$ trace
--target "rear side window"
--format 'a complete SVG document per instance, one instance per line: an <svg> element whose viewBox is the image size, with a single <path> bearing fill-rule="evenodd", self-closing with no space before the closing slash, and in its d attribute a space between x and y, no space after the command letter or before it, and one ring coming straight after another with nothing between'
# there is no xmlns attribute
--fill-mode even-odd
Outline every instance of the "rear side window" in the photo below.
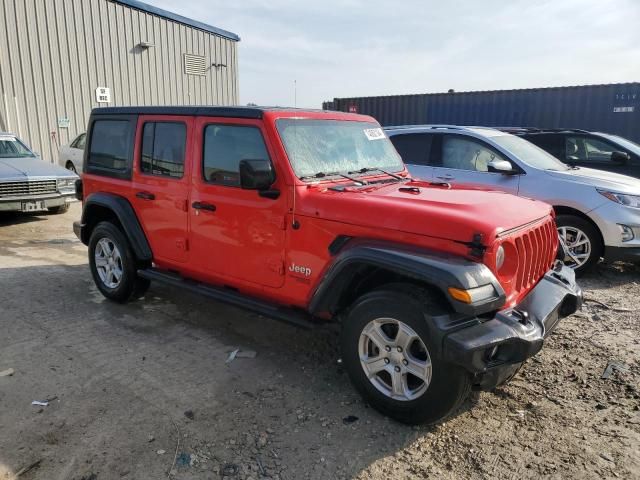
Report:
<svg viewBox="0 0 640 480"><path fill-rule="evenodd" d="M239 164L241 160L254 160L258 159L269 160L269 156L260 130L254 126L220 125L212 124L205 127L204 136L203 169L204 178L206 182L230 186L240 186L239 171Z"/></svg>
<svg viewBox="0 0 640 480"><path fill-rule="evenodd" d="M86 136L83 132L75 139L71 145L72 148L83 149L84 149L85 145L85 140Z"/></svg>
<svg viewBox="0 0 640 480"><path fill-rule="evenodd" d="M182 178L184 171L184 163L186 139L186 125L182 123L160 122L144 123L142 146L142 152L140 166L142 172L148 174L166 176L176 178Z"/></svg>
<svg viewBox="0 0 640 480"><path fill-rule="evenodd" d="M433 136L428 134L400 134L389 137L393 144L405 163L415 165L430 165L430 153Z"/></svg>
<svg viewBox="0 0 640 480"><path fill-rule="evenodd" d="M104 173L105 175L122 176L127 175L130 167L131 149L131 145L133 129L130 121L126 120L105 120L94 120L91 136L91 142L88 160L88 164L89 170L93 169L97 173Z"/></svg>
<svg viewBox="0 0 640 480"><path fill-rule="evenodd" d="M536 145L561 160L564 160L565 155L564 148L564 139L562 135L555 135L535 134L533 135L523 135L522 138Z"/></svg>

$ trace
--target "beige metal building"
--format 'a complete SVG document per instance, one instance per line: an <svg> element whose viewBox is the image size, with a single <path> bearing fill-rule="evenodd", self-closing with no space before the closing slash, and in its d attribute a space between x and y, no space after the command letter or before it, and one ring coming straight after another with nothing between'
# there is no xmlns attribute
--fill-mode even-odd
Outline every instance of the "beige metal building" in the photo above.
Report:
<svg viewBox="0 0 640 480"><path fill-rule="evenodd" d="M56 162L59 148L84 131L92 108L104 106L145 105L235 105L239 102L237 44L240 39L236 34L171 13L135 0L0 0L0 131L9 131L18 135L46 160Z"/></svg>

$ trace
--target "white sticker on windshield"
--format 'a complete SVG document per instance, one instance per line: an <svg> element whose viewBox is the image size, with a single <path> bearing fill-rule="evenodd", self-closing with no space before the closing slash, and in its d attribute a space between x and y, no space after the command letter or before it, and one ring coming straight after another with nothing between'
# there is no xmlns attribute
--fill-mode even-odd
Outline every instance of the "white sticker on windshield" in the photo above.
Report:
<svg viewBox="0 0 640 480"><path fill-rule="evenodd" d="M0 136L0 141L4 141L15 142L17 141L14 137L8 136Z"/></svg>
<svg viewBox="0 0 640 480"><path fill-rule="evenodd" d="M385 135L382 129L380 128L372 128L370 129L365 129L364 132L366 136L370 141L384 139Z"/></svg>

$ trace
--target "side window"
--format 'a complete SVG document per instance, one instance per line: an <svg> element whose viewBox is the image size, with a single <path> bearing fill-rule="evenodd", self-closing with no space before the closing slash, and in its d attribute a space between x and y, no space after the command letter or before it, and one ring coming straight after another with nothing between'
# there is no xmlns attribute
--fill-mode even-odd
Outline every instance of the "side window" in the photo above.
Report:
<svg viewBox="0 0 640 480"><path fill-rule="evenodd" d="M599 139L586 137L567 137L566 142L566 158L570 161L595 162L593 163L607 162L611 160L611 155L616 149L613 145Z"/></svg>
<svg viewBox="0 0 640 480"><path fill-rule="evenodd" d="M430 165L429 159L433 136L428 134L400 134L389 137L404 162L408 164L417 165Z"/></svg>
<svg viewBox="0 0 640 480"><path fill-rule="evenodd" d="M524 139L534 144L543 149L560 160L564 160L564 138L560 135L531 134L523 136Z"/></svg>
<svg viewBox="0 0 640 480"><path fill-rule="evenodd" d="M230 186L240 186L239 169L239 162L244 159L259 159L268 160L269 156L261 132L257 127L249 126L225 125L211 124L205 127L204 136L203 167L204 178L206 182Z"/></svg>
<svg viewBox="0 0 640 480"><path fill-rule="evenodd" d="M84 133L77 137L74 148L84 150L86 141L86 134Z"/></svg>
<svg viewBox="0 0 640 480"><path fill-rule="evenodd" d="M607 142L598 139L592 138L585 138L585 148L587 153L587 157L589 161L600 162L607 162L611 161L611 157L612 153L616 150L615 146Z"/></svg>
<svg viewBox="0 0 640 480"><path fill-rule="evenodd" d="M445 135L443 139L442 160L442 167L447 168L484 172L488 172L488 163L493 160L505 160L488 147L476 141L461 137L455 136Z"/></svg>
<svg viewBox="0 0 640 480"><path fill-rule="evenodd" d="M141 172L146 174L166 176L176 178L182 178L184 171L184 165L186 138L186 125L182 123L162 122L149 122L144 124L142 143L142 153L140 163Z"/></svg>
<svg viewBox="0 0 640 480"><path fill-rule="evenodd" d="M116 172L125 172L129 167L131 128L131 123L127 120L96 120L93 124L91 139L90 151L88 161L88 166L96 168L100 170L110 170Z"/></svg>

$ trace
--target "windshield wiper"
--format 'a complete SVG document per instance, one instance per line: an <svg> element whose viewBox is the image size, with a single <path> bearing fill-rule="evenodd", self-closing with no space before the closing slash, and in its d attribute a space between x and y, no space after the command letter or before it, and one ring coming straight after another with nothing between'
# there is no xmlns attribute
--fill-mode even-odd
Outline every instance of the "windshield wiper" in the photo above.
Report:
<svg viewBox="0 0 640 480"><path fill-rule="evenodd" d="M362 174L370 172L377 171L381 172L389 176L398 180L404 181L407 180L413 180L410 178L406 178L396 174L392 173L380 168L374 167L365 167L359 170L349 172L347 172L351 174L354 173L358 173Z"/></svg>
<svg viewBox="0 0 640 480"><path fill-rule="evenodd" d="M319 172L312 175L308 175L300 177L301 180L314 179L319 179L334 176L339 176L346 179L351 180L351 181L360 185L367 185L368 183L367 181L358 179L341 172L331 172L327 173L323 172ZM350 173L352 172L347 172Z"/></svg>

